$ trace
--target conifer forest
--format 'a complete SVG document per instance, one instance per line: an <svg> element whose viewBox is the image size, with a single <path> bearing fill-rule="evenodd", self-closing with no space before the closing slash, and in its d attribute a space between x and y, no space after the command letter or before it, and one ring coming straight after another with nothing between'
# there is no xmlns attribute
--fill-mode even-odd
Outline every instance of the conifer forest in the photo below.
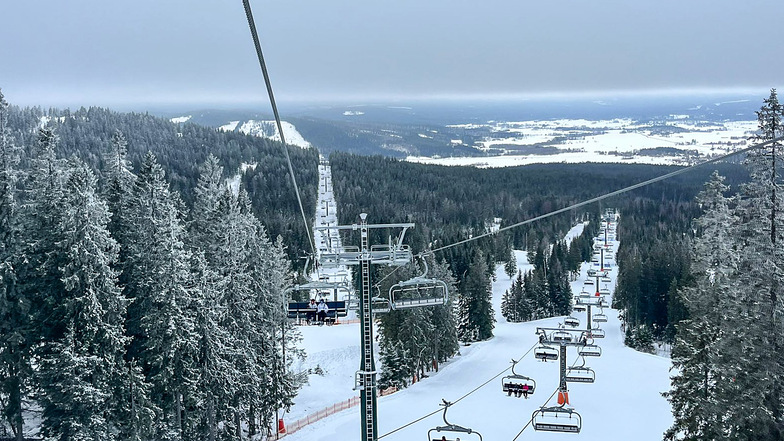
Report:
<svg viewBox="0 0 784 441"><path fill-rule="evenodd" d="M307 224L315 223L320 160L318 148L300 148L264 138L187 123L177 123L145 113L121 113L101 108L66 110L11 106L0 92L0 439L25 440L26 428L35 425L44 440L208 441L262 439L276 423L276 412L291 407L308 376L292 368L303 355L297 326L286 314L290 295L291 285L308 281L312 267ZM383 267L373 269L379 293L424 271L447 286L448 301L435 307L394 310L376 318L380 356L379 387L405 388L460 354L461 345L492 339L495 323L491 289L496 266L502 264L510 286L503 295L500 314L507 322L518 323L571 314L575 296L569 284L591 258L603 211L610 205L620 213L617 285L612 306L620 311L626 345L647 353L671 347L672 388L664 394L673 408L674 424L663 436L665 440L784 440L784 363L781 356L784 304L784 143L772 142L742 155L533 223L505 230L507 226L679 169L675 166L631 164L544 164L504 168L447 167L333 150L329 156L339 223L351 226L362 212L384 222L414 222L405 243L426 257L395 270ZM755 143L769 142L784 135L784 110L774 89L760 106ZM281 150L288 149L305 211L300 211ZM433 255L425 252L491 232L494 227L503 231ZM514 250L525 251L532 270L518 270ZM577 224L585 224L581 234L566 242L561 238ZM374 241L387 242L387 231L374 231ZM349 235L344 244L358 245Z"/></svg>

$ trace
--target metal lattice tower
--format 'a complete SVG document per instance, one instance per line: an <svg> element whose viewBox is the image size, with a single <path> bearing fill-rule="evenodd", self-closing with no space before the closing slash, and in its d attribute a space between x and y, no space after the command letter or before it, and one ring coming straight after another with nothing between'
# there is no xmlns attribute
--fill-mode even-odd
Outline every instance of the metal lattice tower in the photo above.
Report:
<svg viewBox="0 0 784 441"><path fill-rule="evenodd" d="M371 281L371 264L404 265L412 260L412 252L402 242L406 229L415 227L413 223L388 224L376 224L370 225L366 223L367 214L360 213L361 224L339 226L317 227L316 230L348 230L360 232L360 247L343 247L339 249L331 249L326 253L321 254L321 264L324 266L359 265L361 284L359 300L361 351L360 365L356 380L360 390L362 437L362 441L376 441L378 437L377 418L377 386L373 344L373 321ZM369 241L369 230L378 228L390 229L402 227L402 231L395 242L391 242L387 245L370 246Z"/></svg>

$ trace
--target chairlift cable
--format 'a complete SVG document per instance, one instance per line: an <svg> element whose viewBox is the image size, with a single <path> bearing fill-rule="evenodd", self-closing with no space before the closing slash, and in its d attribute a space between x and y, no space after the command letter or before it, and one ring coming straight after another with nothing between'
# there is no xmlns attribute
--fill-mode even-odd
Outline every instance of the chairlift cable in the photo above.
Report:
<svg viewBox="0 0 784 441"><path fill-rule="evenodd" d="M533 421L533 418L532 418L528 420L528 421L512 440L512 441L516 441L519 437ZM559 390L558 387L545 402L540 408L546 406L548 402L552 399Z"/></svg>
<svg viewBox="0 0 784 441"><path fill-rule="evenodd" d="M512 366L505 368L505 369L493 377L457 399L453 401L452 400L450 405L454 405L465 398L469 396L488 384L494 381L499 377L505 374ZM440 408L393 430L377 437L377 439L381 439L392 434L443 411ZM537 342L516 361L518 362L524 358L537 346L538 342Z"/></svg>
<svg viewBox="0 0 784 441"><path fill-rule="evenodd" d="M316 252L301 197L299 189L285 139L281 119L277 107L272 87L271 82L263 55L258 35L249 0L243 0L243 4L258 60L264 79L276 123L277 128L285 155L289 172L295 191L305 230L312 253L315 257Z"/></svg>
<svg viewBox="0 0 784 441"><path fill-rule="evenodd" d="M532 223L550 217L621 194L661 181L689 172L698 167L722 161L735 156L784 140L784 135L761 143L755 144L746 148L732 152L726 154L697 164L691 165L669 173L635 184L589 199L568 206L545 214L510 225L501 228L495 231L486 233L446 245L430 250L423 251L413 257L417 257L441 251L497 234L508 230ZM377 282L377 285L393 274L401 267L397 267Z"/></svg>

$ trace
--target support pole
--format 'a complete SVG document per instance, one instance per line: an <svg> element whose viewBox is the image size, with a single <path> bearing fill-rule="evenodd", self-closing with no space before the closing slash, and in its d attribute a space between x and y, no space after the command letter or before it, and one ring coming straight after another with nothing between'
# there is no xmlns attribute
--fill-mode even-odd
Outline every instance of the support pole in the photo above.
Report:
<svg viewBox="0 0 784 441"><path fill-rule="evenodd" d="M363 441L375 441L377 432L376 409L377 392L376 387L376 373L374 363L371 293L370 267L371 257L368 242L368 229L366 221L366 215L362 215L360 224L361 244L360 270L361 284L360 309L361 333L362 347L360 368L362 379L361 400L362 434Z"/></svg>
<svg viewBox="0 0 784 441"><path fill-rule="evenodd" d="M587 326L587 334L590 335L592 331L592 307L589 303L589 305L587 305L587 322L586 320Z"/></svg>

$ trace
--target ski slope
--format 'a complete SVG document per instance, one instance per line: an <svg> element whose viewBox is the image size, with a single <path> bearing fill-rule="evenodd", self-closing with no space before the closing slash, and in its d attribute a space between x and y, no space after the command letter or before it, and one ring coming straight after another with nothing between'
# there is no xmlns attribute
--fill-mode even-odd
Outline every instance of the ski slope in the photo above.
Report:
<svg viewBox="0 0 784 441"><path fill-rule="evenodd" d="M669 389L670 359L635 351L624 346L617 310L605 309L609 321L602 326L607 338L595 340L602 348L603 356L588 358L586 364L597 372L594 384L569 384L571 404L582 416L583 424L581 434L536 433L530 425L517 439L605 441L610 440L661 440L663 432L672 424L670 406L660 393ZM563 318L555 318L523 323L508 323L500 314L501 297L512 282L499 265L496 270L497 281L493 283L493 302L496 318L495 338L460 349L461 354L442 366L440 371L402 391L378 399L379 434L383 435L438 409L441 398L453 402L509 367L511 359L522 356L537 343L536 327L556 327ZM558 362L538 362L531 351L516 367L516 372L534 378L537 383L536 393L528 399L509 397L502 393L500 376L451 407L448 414L449 423L471 428L481 433L485 441L512 440L529 421L533 413L558 387ZM331 327L304 328L302 345L309 355L306 365L317 359L328 369L324 376L310 375L311 382L296 399L298 403L286 418L294 419L356 394L350 390L359 361L359 329L351 324ZM285 438L290 441L349 440L360 440L359 407L354 407L312 424ZM429 429L443 424L440 412L381 439L390 441L425 440ZM589 265L584 263L580 277L571 284L575 295L581 291ZM524 252L517 252L518 268L524 271L531 268ZM610 270L612 293L618 270L614 265ZM569 366L577 359L575 348L568 349ZM456 434L464 441L479 439L466 434ZM574 313L580 320L584 329L585 313ZM580 224L568 234L576 235ZM613 249L617 250L618 242L612 242ZM548 404L555 405L554 397Z"/></svg>

